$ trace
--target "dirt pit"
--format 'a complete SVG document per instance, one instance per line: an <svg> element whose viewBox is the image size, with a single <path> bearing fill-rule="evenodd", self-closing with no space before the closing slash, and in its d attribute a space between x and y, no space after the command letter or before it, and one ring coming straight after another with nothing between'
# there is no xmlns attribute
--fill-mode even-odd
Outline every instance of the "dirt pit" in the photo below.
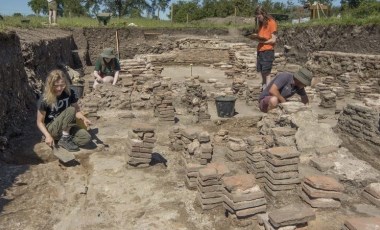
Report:
<svg viewBox="0 0 380 230"><path fill-rule="evenodd" d="M169 148L170 142L169 135L173 127L182 126L202 129L208 132L211 136L221 129L227 129L231 137L242 138L259 133L258 129L247 121L258 121L263 114L258 111L257 106L248 106L243 99L237 99L235 107L237 114L232 118L218 118L214 101L208 100L210 121L194 124L190 116L177 100L175 100L177 123L171 124L160 122L154 115L152 110L133 110L134 118L126 118L119 115L125 111L117 110L104 110L98 112L99 118L95 120L90 132L93 136L93 146L75 153L77 164L66 166L61 164L57 159L46 157L50 153L40 144L36 144L38 132L29 131L30 142L23 145L40 145L41 155L45 151L45 163L31 165L15 165L7 164L1 165L0 175L2 187L8 187L0 200L0 229L221 229L260 229L255 216L244 220L238 220L227 216L222 206L204 212L196 201L197 190L189 190L185 184L185 168L181 159L182 153ZM340 229L345 219L350 216L368 216L380 211L356 194L348 194L339 209L316 209L316 219L309 222L308 229ZM129 138L130 127L137 123L148 123L154 127L157 139L153 151L156 157L149 168L135 168L126 164L127 149L126 144ZM162 76L169 77L179 85L192 75L206 80L212 78L230 84L233 79L227 79L222 71L211 67L189 66L173 66L164 68ZM244 161L232 162L226 158L226 143L220 143L214 150L212 162L224 162L234 174L246 174ZM286 196L272 197L266 194L268 212L272 211L289 204L304 203L295 191ZM311 104L314 111L324 116L323 122L333 124L336 120L335 111L319 109L317 101ZM300 162L300 177L321 173L307 163ZM209 84L204 82L200 84L209 92L218 92ZM25 156L32 158L31 153L20 147L18 151ZM256 78L250 81L258 83L260 79ZM179 87L178 94L184 89Z"/></svg>

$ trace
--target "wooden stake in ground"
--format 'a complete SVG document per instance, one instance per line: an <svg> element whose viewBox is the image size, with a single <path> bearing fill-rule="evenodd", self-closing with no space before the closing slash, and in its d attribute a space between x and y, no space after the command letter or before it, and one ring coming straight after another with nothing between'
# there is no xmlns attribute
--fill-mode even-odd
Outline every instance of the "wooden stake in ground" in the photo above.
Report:
<svg viewBox="0 0 380 230"><path fill-rule="evenodd" d="M116 46L118 59L120 60L119 47L118 31L119 30L116 30L116 36L115 34L116 38Z"/></svg>

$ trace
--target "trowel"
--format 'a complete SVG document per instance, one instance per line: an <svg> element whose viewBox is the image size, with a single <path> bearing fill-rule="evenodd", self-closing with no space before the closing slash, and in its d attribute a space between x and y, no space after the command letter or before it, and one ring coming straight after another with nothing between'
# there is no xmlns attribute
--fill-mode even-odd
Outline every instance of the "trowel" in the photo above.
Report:
<svg viewBox="0 0 380 230"><path fill-rule="evenodd" d="M53 156L54 154L61 162L66 163L70 162L71 161L75 160L75 158L74 154L54 144L52 148L53 152Z"/></svg>

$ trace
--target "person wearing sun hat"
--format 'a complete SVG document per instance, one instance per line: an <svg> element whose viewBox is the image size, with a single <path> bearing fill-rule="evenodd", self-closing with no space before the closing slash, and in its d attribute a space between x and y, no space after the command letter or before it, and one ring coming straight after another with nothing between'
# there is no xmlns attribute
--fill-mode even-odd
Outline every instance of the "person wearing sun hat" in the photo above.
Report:
<svg viewBox="0 0 380 230"><path fill-rule="evenodd" d="M105 48L100 55L95 64L95 69L93 74L95 78L94 84L93 86L94 90L98 84L105 83L111 83L114 85L116 84L118 79L120 68L120 64L114 53L114 49L112 48Z"/></svg>
<svg viewBox="0 0 380 230"><path fill-rule="evenodd" d="M309 101L309 100L305 90L305 86L310 86L313 77L313 73L306 68L302 67L293 73L289 72L279 72L275 77L262 92L259 97L259 109L263 112L267 113L269 110L273 109L280 103L286 102L286 99L292 96L296 93L301 96L301 101L306 105Z"/></svg>

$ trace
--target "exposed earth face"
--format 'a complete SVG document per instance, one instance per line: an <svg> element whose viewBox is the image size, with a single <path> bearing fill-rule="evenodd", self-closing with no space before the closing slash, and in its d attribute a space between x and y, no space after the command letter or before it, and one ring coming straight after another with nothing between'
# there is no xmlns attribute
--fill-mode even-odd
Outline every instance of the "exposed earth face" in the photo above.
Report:
<svg viewBox="0 0 380 230"><path fill-rule="evenodd" d="M123 30L119 31L120 53L122 60L149 53L168 54L167 65L162 66L160 81L165 82L165 78L170 79L177 123L163 122L155 115L152 105L139 108L123 109L105 107L98 109L96 117L91 117L94 124L89 131L93 137L93 143L75 154L76 164L64 165L55 158L49 148L40 142L41 136L35 125L35 93L39 93L48 69L56 65L60 58L74 68L81 64L86 84L82 107L88 109L86 105L96 102L98 96L116 100L128 94L128 83L122 80L118 87L106 86L100 93L88 92L94 60L103 48L114 44L114 31L105 29L104 33L91 29L67 31L58 29L40 30L29 30L15 29L21 48L10 46L11 42L0 45L0 59L5 67L8 62L12 68L0 68L1 74L19 76L21 82L16 85L24 99L15 102L13 107L5 112L19 122L13 122L7 115L7 122L1 126L2 134L9 139L1 152L0 169L0 229L202 229L262 229L255 217L239 220L231 216L226 217L223 206L203 211L196 197L199 191L187 189L185 179L187 174L182 151L173 151L171 136L176 128L197 129L208 132L213 142L214 149L211 162L225 163L234 175L247 174L246 160L231 161L227 156L229 143L227 138L244 138L268 134L273 127L288 127L288 116L282 116L281 110L266 116L257 110L257 104L249 105L242 96L238 98L235 105L236 115L232 118L218 118L214 96L228 91L214 86L226 84L229 88L235 80L226 76L226 71L219 62L228 62L230 53L225 50L202 51L177 47L175 41L182 38L216 38L233 43L246 43L248 47L254 48L255 44L240 35L239 31L167 31ZM294 116L292 125L297 123L300 132L309 126L304 139L296 136L299 149L303 140L303 147L313 145L313 151L303 151L300 157L299 172L301 179L313 175L328 175L340 181L346 189L339 208L315 209L316 218L308 223L308 229L340 229L347 218L352 217L380 216L380 209L361 196L364 187L373 182L377 182L380 174L376 166L380 160L375 157L375 163L362 161L361 152L355 149L356 145L345 140L337 150L324 155L333 165L326 171L319 171L311 159L321 157L321 152L307 138L310 132L319 133L311 128L320 127L329 130L337 124L339 113L347 103L359 102L349 97L338 102L336 108L327 109L319 107L320 99L316 97L308 106L317 118L313 120L324 125L317 126L309 120ZM304 32L299 28L280 32L279 52L285 44L292 46L292 61L305 60L306 52L325 50L364 54L380 53L379 26L375 27L318 28ZM127 164L130 150L127 144L132 137L132 128L139 124L148 124L155 128L156 141L153 150L154 158L148 168L138 168ZM194 123L194 117L185 106L182 98L186 93L186 85L192 77L196 77L208 95L207 104L211 120ZM286 194L274 197L266 193L267 212L273 211L290 204L308 205L299 197L298 189ZM153 103L151 90L137 86L131 95ZM246 85L260 85L260 76L250 76L245 79ZM228 135L222 141L216 142L216 134L222 130L228 130ZM337 37L355 37L355 42L340 40L337 44ZM10 95L6 85L0 88L3 92L8 93L8 100L15 95ZM330 141L338 136L330 131L320 135L331 135ZM267 142L279 143L273 133ZM169 54L176 51L174 60ZM4 107L9 103L0 101ZM258 183L263 190L263 183ZM94 41L101 39L104 43ZM366 42L358 42L366 38Z"/></svg>

